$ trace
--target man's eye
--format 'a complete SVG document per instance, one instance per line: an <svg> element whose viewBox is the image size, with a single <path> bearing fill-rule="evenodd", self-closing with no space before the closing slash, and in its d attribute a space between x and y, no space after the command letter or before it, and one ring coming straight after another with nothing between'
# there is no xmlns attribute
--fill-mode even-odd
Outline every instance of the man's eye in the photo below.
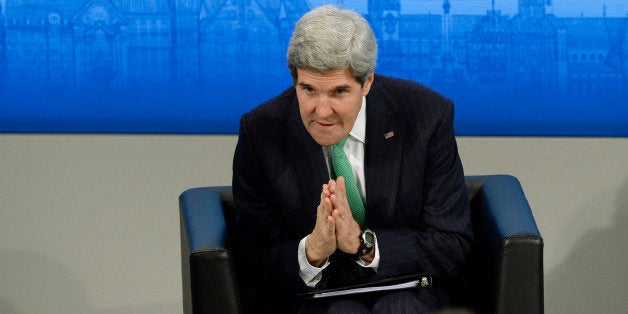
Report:
<svg viewBox="0 0 628 314"><path fill-rule="evenodd" d="M308 86L302 88L308 93L310 93L314 92L314 89L311 87L306 87Z"/></svg>
<svg viewBox="0 0 628 314"><path fill-rule="evenodd" d="M336 95L341 95L347 92L346 91L345 89L337 89L335 92Z"/></svg>

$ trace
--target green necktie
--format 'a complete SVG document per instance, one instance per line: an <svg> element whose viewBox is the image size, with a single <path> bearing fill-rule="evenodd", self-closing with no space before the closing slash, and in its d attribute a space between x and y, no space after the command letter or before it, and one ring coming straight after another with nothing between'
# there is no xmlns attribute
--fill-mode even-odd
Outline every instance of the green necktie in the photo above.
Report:
<svg viewBox="0 0 628 314"><path fill-rule="evenodd" d="M353 173L351 166L343 149L344 145L348 138L348 135L332 147L332 162L335 175L334 179L340 176L343 176L345 180L346 196L354 218L360 226L364 226L365 218L365 209Z"/></svg>

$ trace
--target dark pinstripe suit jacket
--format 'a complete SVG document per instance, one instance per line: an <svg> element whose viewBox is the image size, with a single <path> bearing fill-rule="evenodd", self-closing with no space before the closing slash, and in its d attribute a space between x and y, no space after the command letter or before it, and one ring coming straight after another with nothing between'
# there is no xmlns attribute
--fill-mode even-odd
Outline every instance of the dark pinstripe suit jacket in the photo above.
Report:
<svg viewBox="0 0 628 314"><path fill-rule="evenodd" d="M367 96L365 162L366 210L367 226L376 232L381 259L377 273L366 278L371 280L417 273L430 273L435 279L450 277L463 263L473 237L471 227L469 207L463 172L454 136L452 102L433 91L417 83L376 75L372 88ZM268 291L288 293L306 289L298 274L297 248L299 241L313 230L322 186L329 178L322 150L305 129L300 118L295 88L289 89L243 116L233 164L233 194L239 211L238 232L239 260L243 261L240 271L244 284L247 303ZM331 257L331 264L324 272L320 287L329 287L351 283L357 279L353 270L354 264L345 254L337 253ZM384 135L393 131L395 135L388 138Z"/></svg>

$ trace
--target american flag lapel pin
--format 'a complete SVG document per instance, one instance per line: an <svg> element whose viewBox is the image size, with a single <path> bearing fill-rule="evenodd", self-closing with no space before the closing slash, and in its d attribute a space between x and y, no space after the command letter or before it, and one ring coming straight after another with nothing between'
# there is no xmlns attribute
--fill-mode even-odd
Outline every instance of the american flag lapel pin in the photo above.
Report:
<svg viewBox="0 0 628 314"><path fill-rule="evenodd" d="M390 131L384 134L385 139L389 139L393 137L395 135L394 131Z"/></svg>

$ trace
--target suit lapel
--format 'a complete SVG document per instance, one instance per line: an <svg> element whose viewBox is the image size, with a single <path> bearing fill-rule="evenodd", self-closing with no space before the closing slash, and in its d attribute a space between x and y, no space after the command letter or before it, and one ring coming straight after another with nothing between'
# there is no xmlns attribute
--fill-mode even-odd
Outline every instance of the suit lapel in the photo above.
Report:
<svg viewBox="0 0 628 314"><path fill-rule="evenodd" d="M329 181L329 175L321 146L317 144L304 127L299 114L297 101L295 96L290 105L286 138L296 174L298 179L298 186L294 188L295 193L301 193L301 206L307 210L296 214L305 216L300 220L306 225L302 226L305 230L310 231L315 221L316 213L316 209L320 201L321 186Z"/></svg>
<svg viewBox="0 0 628 314"><path fill-rule="evenodd" d="M378 226L391 224L393 218L397 192L400 177L404 127L401 123L402 119L398 118L397 104L377 82L377 78L366 99L367 109L365 159L365 174L367 199L366 204L367 221L370 226Z"/></svg>

